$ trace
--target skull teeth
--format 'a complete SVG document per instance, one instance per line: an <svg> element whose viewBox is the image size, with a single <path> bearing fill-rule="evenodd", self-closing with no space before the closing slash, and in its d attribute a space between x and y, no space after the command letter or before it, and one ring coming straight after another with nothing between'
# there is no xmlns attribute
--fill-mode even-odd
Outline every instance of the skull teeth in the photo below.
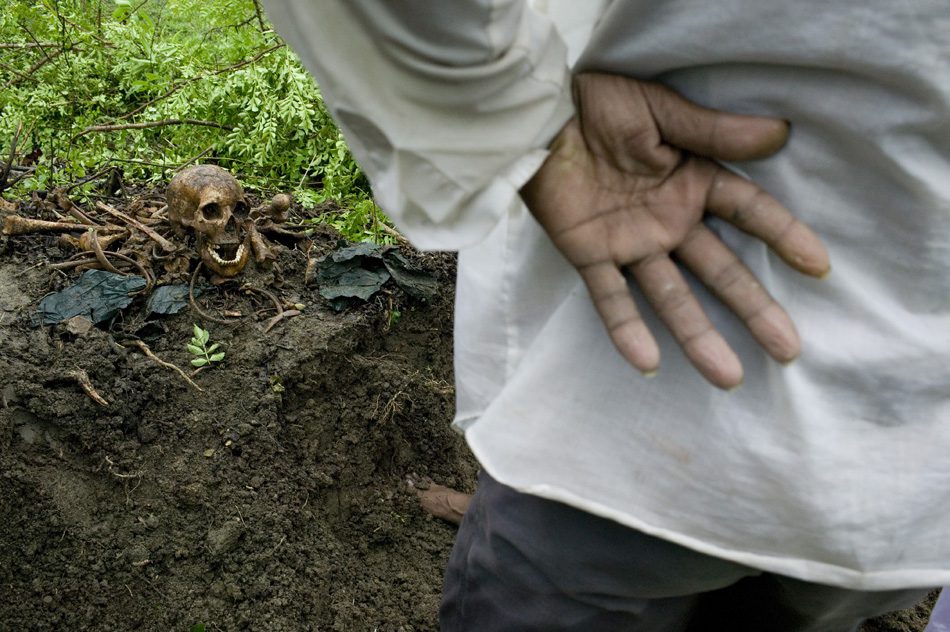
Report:
<svg viewBox="0 0 950 632"><path fill-rule="evenodd" d="M231 265L239 263L243 257L245 249L244 244L241 244L238 248L233 259L223 259L217 252L217 247L209 247L208 250L212 259L217 263L221 265Z"/></svg>

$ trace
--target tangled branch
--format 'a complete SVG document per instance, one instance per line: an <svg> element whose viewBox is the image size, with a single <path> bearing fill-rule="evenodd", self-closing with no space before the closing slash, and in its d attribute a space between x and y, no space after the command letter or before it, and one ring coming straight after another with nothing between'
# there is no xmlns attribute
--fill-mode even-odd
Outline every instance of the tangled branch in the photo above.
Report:
<svg viewBox="0 0 950 632"><path fill-rule="evenodd" d="M251 58L231 65L207 74L199 74L189 78L174 85L166 92L150 100L131 111L119 117L118 120L126 120L141 112L150 106L160 101L170 97L188 85L211 76L215 76L226 73L235 71L254 63L270 53L283 47L285 44L277 44L260 52Z"/></svg>
<svg viewBox="0 0 950 632"><path fill-rule="evenodd" d="M234 128L216 122L193 119L166 119L166 120L138 123L133 123L109 125L101 125L88 127L75 135L70 140L71 143L81 136L94 132L108 132L124 130L152 128L173 125L191 125L213 127L230 131Z"/></svg>

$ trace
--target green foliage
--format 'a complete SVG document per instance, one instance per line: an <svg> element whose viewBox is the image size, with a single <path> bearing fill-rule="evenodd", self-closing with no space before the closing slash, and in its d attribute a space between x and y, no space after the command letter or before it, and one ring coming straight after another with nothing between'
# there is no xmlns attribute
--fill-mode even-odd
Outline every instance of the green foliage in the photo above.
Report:
<svg viewBox="0 0 950 632"><path fill-rule="evenodd" d="M394 327L400 320L402 315L400 310L393 308L389 310L388 328L390 329Z"/></svg>
<svg viewBox="0 0 950 632"><path fill-rule="evenodd" d="M191 365L199 368L207 366L211 366L224 360L225 356L225 352L215 352L221 345L218 343L214 343L208 346L210 335L209 331L203 329L196 324L193 327L193 336L186 348L193 355L198 356L191 360Z"/></svg>
<svg viewBox="0 0 950 632"><path fill-rule="evenodd" d="M254 0L135 0L6 0L0 9L0 86L0 147L9 143L21 122L24 130L20 143L21 158L35 148L43 151L34 174L18 183L18 193L72 183L110 167L119 169L127 181L161 182L188 161L214 162L232 171L249 188L263 191L288 190L306 207L334 198L348 211L332 219L349 239L361 240L380 236L372 224L382 216L370 199L368 186L325 107L316 85L290 50L283 45L260 14ZM115 130L88 130L93 126L141 124L184 120L206 122L165 124L153 127Z"/></svg>
<svg viewBox="0 0 950 632"><path fill-rule="evenodd" d="M314 220L305 220L303 224L312 223L327 223L353 242L370 241L383 245L392 245L396 243L394 235L386 231L389 219L368 195L366 199L352 201L349 206L338 212L331 212Z"/></svg>

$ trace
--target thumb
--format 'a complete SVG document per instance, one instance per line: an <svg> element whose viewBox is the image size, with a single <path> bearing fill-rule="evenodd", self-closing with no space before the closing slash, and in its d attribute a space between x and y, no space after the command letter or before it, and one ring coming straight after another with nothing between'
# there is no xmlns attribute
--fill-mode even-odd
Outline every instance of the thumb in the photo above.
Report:
<svg viewBox="0 0 950 632"><path fill-rule="evenodd" d="M689 101L670 89L659 84L645 82L640 84L663 140L670 145L713 159L729 161L759 159L774 154L786 143L789 131L788 123L780 119L727 113L703 107Z"/></svg>

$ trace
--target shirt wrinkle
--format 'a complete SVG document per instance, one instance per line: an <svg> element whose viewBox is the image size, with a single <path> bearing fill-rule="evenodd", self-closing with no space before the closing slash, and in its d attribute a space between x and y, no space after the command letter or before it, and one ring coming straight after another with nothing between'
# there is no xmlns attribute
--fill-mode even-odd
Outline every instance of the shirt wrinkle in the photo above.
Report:
<svg viewBox="0 0 950 632"><path fill-rule="evenodd" d="M562 502L705 553L804 580L864 591L950 584L950 276L950 193L944 168L950 156L945 114L950 110L950 16L943 1L846 0L840 3L721 0L707 5L693 0L537 0L530 4L491 0L476 17L465 2L439 5L452 22L434 38L448 57L454 32L464 53L477 33L489 55L464 68L392 47L408 30L401 24L415 3L393 4L388 23L341 7L349 3L264 0L274 23L318 80L332 112L349 109L373 125L340 125L386 211L413 242L426 248L460 249L455 341L458 414L455 423L488 473L510 487ZM823 237L835 270L826 280L807 279L789 270L762 244L723 222L709 222L799 326L803 355L790 366L778 366L751 340L743 325L688 274L687 280L713 324L741 358L746 376L743 388L724 394L702 381L636 287L630 289L664 356L658 376L646 381L618 355L581 282L524 206L517 192L544 160L546 146L573 114L568 59L576 68L656 79L706 107L791 119L792 137L780 153L765 161L729 165L775 197ZM372 30L392 29L391 37L367 38ZM420 38L410 50L435 50Z"/></svg>

